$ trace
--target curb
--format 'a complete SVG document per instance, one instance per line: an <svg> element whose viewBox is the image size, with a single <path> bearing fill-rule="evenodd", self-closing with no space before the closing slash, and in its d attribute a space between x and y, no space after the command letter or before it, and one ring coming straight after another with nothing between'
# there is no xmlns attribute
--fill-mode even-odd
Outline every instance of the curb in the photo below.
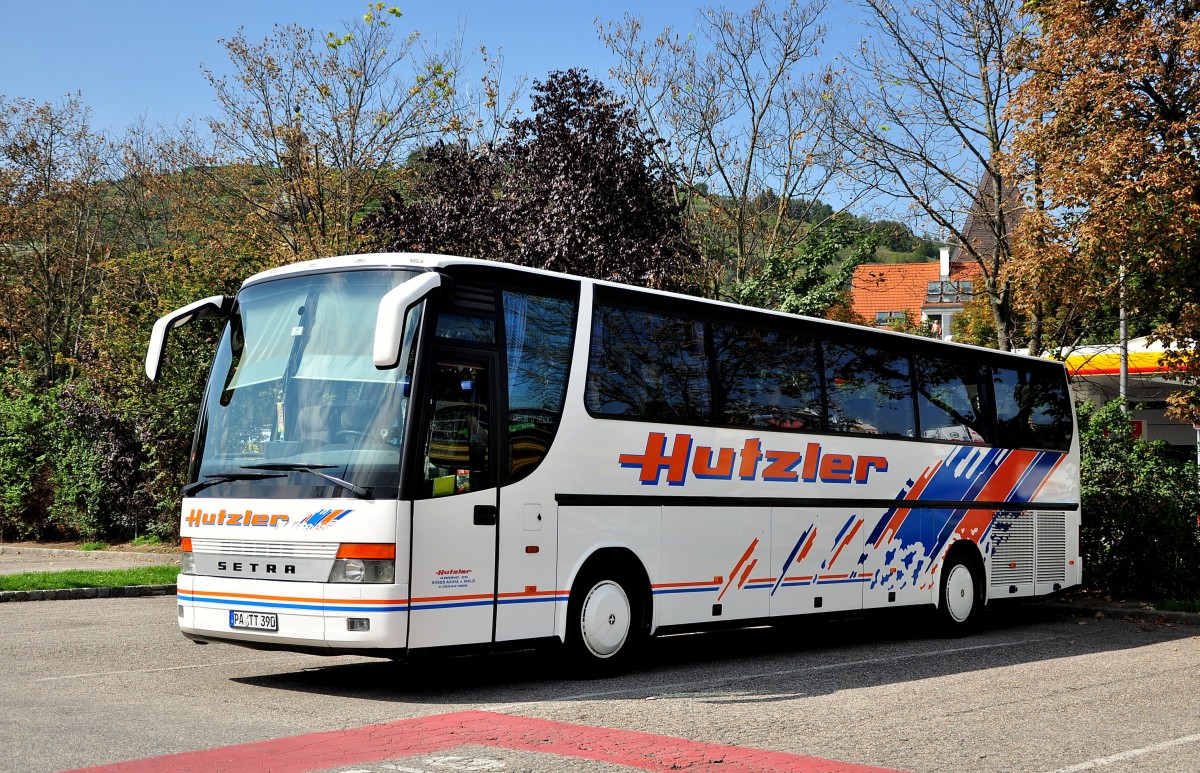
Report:
<svg viewBox="0 0 1200 773"><path fill-rule="evenodd" d="M1076 605L1057 603L1041 603L1038 607L1057 614L1098 619L1110 618L1161 624L1168 623L1183 625L1200 626L1200 613L1196 613L1150 609Z"/></svg>
<svg viewBox="0 0 1200 773"><path fill-rule="evenodd" d="M0 554L40 556L69 556L99 561L112 558L144 560L149 563L178 563L180 559L178 553L159 553L97 550L93 551L84 551L60 548L44 548L17 546L0 544Z"/></svg>
<svg viewBox="0 0 1200 773"><path fill-rule="evenodd" d="M151 596L176 595L177 585L126 586L99 588L79 588L44 590L12 591L0 591L0 603L9 602L85 599L98 598L121 598Z"/></svg>

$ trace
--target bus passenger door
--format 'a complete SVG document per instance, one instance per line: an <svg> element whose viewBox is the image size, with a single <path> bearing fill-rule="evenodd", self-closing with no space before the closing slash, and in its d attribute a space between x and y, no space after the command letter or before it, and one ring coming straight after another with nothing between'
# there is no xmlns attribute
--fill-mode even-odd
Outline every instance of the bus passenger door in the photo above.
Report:
<svg viewBox="0 0 1200 773"><path fill-rule="evenodd" d="M417 495L412 511L412 552L410 586L409 647L415 648L492 642L493 635L498 499L495 468L494 357L485 352L435 349L431 379L427 388L421 439L418 446Z"/></svg>

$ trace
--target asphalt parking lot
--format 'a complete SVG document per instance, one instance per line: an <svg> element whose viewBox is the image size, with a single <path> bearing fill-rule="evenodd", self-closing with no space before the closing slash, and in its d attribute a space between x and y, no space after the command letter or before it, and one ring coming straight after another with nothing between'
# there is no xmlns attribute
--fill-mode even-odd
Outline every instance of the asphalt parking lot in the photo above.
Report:
<svg viewBox="0 0 1200 773"><path fill-rule="evenodd" d="M984 631L967 639L943 640L894 615L834 620L813 619L794 626L674 636L655 641L647 658L628 674L607 680L580 681L565 677L546 657L534 654L398 663L343 656L327 658L189 643L175 630L173 597L5 603L0 610L0 687L0 770L51 771L109 764L112 770L293 770L366 771L519 770L543 771L694 770L863 770L860 766L908 771L1194 771L1199 750L1200 628L1166 623L1070 616L1035 606L991 612Z"/></svg>

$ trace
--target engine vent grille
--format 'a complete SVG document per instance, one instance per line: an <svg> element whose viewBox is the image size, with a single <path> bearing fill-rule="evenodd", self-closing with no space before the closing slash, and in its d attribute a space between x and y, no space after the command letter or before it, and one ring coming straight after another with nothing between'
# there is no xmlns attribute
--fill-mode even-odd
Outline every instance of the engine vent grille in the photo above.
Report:
<svg viewBox="0 0 1200 773"><path fill-rule="evenodd" d="M998 515L993 545L991 585L996 586L1005 586L1034 582L1035 563L1035 514L1031 512L1023 513L1007 513Z"/></svg>
<svg viewBox="0 0 1200 773"><path fill-rule="evenodd" d="M1039 511L1037 521L1037 583L1064 582L1066 577L1066 515L1062 512L1045 512Z"/></svg>
<svg viewBox="0 0 1200 773"><path fill-rule="evenodd" d="M335 558L339 547L339 543L271 542L191 538L194 552L227 555L236 555L285 558L310 558L331 559Z"/></svg>

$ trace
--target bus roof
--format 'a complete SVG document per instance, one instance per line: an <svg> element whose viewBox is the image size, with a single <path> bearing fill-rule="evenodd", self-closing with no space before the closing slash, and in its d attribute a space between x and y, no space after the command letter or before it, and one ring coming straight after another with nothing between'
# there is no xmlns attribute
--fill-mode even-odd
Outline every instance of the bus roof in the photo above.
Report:
<svg viewBox="0 0 1200 773"><path fill-rule="evenodd" d="M244 281L243 287L260 282L295 275L345 270L392 269L402 268L431 270L456 266L474 266L498 268L540 276L555 277L624 290L640 292L728 309L798 319L839 328L858 334L868 331L876 335L894 336L963 349L992 356L1005 356L1051 364L1065 365L1060 361L1031 356L1021 352L1009 352L957 342L933 339L890 330L754 307L750 307L728 302L540 269L481 259L437 254L415 253L366 253L364 254L322 258L280 266L252 275Z"/></svg>

